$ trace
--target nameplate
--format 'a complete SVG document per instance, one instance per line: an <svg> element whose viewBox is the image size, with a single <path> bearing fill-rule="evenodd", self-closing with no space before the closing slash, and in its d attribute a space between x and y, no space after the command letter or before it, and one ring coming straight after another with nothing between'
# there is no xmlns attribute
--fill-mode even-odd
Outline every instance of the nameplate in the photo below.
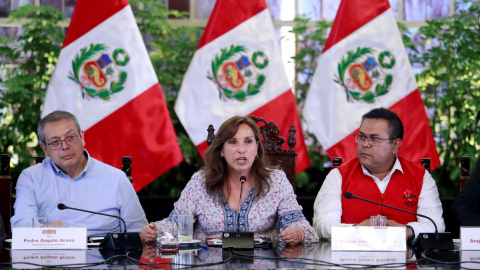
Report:
<svg viewBox="0 0 480 270"><path fill-rule="evenodd" d="M87 260L87 250L18 250L12 250L12 263L19 263L17 262L54 266L58 265L81 264L86 264ZM31 268L38 268L38 266L27 264L14 264L13 267L18 268L24 269Z"/></svg>
<svg viewBox="0 0 480 270"><path fill-rule="evenodd" d="M480 250L480 227L475 227L461 226L460 229L460 249L463 250Z"/></svg>
<svg viewBox="0 0 480 270"><path fill-rule="evenodd" d="M12 229L12 249L87 249L87 232L86 227L46 227L40 228L18 227Z"/></svg>
<svg viewBox="0 0 480 270"><path fill-rule="evenodd" d="M331 247L332 251L406 251L406 232L404 227L382 227L360 226L333 226L332 230Z"/></svg>
<svg viewBox="0 0 480 270"><path fill-rule="evenodd" d="M480 261L480 255L478 251L474 251L472 250L466 251L462 250L461 252L460 261L463 262L459 265L463 268L470 269L478 269L480 268L480 264L477 263Z"/></svg>
<svg viewBox="0 0 480 270"><path fill-rule="evenodd" d="M384 252L386 251L378 252L371 251L367 252L361 251L350 252L340 251L332 252L332 263L341 264L361 264L370 265L397 264L406 264L406 251Z"/></svg>

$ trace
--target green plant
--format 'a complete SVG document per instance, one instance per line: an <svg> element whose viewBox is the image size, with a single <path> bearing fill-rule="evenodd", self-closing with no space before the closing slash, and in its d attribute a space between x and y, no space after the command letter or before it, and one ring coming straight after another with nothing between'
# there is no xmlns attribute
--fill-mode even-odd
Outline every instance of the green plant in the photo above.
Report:
<svg viewBox="0 0 480 270"><path fill-rule="evenodd" d="M315 72L318 58L320 56L327 39L327 32L331 26L331 23L321 21L314 24L310 22L310 19L305 17L298 17L294 19L295 25L291 32L296 35L297 48L296 55L291 58L295 61L295 68L297 76L295 86L298 107L299 113L302 110L304 101L308 91L314 72ZM304 195L316 195L328 170L323 165L330 160L326 155L313 134L304 132L304 136L309 143L308 150L310 159L312 163L311 167L297 175L297 193Z"/></svg>
<svg viewBox="0 0 480 270"><path fill-rule="evenodd" d="M461 156L472 156L472 168L479 149L480 135L479 129L480 113L480 63L478 59L480 52L480 2L459 1L470 4L469 10L461 11L448 18L428 21L426 26L420 28L419 32L423 40L419 43L428 49L422 54L412 59L425 68L417 77L417 83L424 97L424 101L427 108L431 108L434 113L430 121L435 134L440 155L443 162L441 167L434 172L434 178L441 181L439 188L442 196L455 196L458 191L458 181L460 173L459 164Z"/></svg>
<svg viewBox="0 0 480 270"><path fill-rule="evenodd" d="M28 167L32 161L32 156L43 155L37 141L35 133L37 124L40 118L40 108L43 103L45 92L56 62L64 36L63 29L56 26L62 19L62 13L50 7L22 6L21 8L11 13L9 17L13 22L22 19L27 19L22 26L22 35L15 41L8 39L3 39L0 48L0 53L3 59L1 68L6 74L1 83L0 95L2 95L0 103L0 152L14 154L13 160L18 160L12 169L12 175L15 180L22 169Z"/></svg>

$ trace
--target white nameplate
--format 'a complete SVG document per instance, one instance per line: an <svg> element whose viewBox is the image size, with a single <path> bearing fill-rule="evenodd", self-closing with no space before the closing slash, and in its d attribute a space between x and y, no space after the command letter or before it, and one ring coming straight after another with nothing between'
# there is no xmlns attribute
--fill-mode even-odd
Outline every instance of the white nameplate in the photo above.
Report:
<svg viewBox="0 0 480 270"><path fill-rule="evenodd" d="M17 227L12 229L12 249L87 249L87 232L86 227L43 227L41 228Z"/></svg>
<svg viewBox="0 0 480 270"><path fill-rule="evenodd" d="M480 255L478 251L463 251L462 249L461 254L461 267L464 267L468 269L480 269L480 264L477 262L480 262Z"/></svg>
<svg viewBox="0 0 480 270"><path fill-rule="evenodd" d="M406 251L384 252L386 251L379 252L375 252L371 251L367 252L360 251L350 252L340 251L332 252L332 263L341 264L355 264L376 265L380 265L393 263L404 264L406 263ZM403 270L406 266L400 266Z"/></svg>
<svg viewBox="0 0 480 270"><path fill-rule="evenodd" d="M53 266L57 265L78 264L86 264L87 260L87 254L86 250L20 250L12 250L12 263L23 262L44 265L48 265ZM29 268L38 268L38 266L27 264L13 264L13 267L18 268L24 269Z"/></svg>
<svg viewBox="0 0 480 270"><path fill-rule="evenodd" d="M463 250L480 250L480 227L469 227L461 226L460 229L460 249Z"/></svg>
<svg viewBox="0 0 480 270"><path fill-rule="evenodd" d="M334 226L332 229L331 245L332 251L406 251L406 232L404 227L383 227L361 226Z"/></svg>

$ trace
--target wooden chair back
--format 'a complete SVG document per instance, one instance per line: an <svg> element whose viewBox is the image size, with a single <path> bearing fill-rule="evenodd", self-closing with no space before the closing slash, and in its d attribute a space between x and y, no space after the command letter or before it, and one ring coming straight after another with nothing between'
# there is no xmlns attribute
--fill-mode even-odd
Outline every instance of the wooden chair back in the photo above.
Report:
<svg viewBox="0 0 480 270"><path fill-rule="evenodd" d="M38 156L34 157L34 161L36 165L37 164L42 163L45 158L45 156Z"/></svg>
<svg viewBox="0 0 480 270"><path fill-rule="evenodd" d="M332 169L337 167L341 165L343 161L344 160L340 157L334 157L332 161Z"/></svg>
<svg viewBox="0 0 480 270"><path fill-rule="evenodd" d="M10 170L10 154L1 154L0 159L0 214L3 220L4 225L6 234L8 238L11 238L11 231L10 220L12 213L12 180Z"/></svg>
<svg viewBox="0 0 480 270"><path fill-rule="evenodd" d="M462 156L460 162L460 190L462 190L464 186L470 175L470 157L468 156Z"/></svg>
<svg viewBox="0 0 480 270"><path fill-rule="evenodd" d="M131 183L133 183L133 179L131 175L131 169L132 163L131 156L123 156L122 159L122 170L127 176Z"/></svg>
<svg viewBox="0 0 480 270"><path fill-rule="evenodd" d="M261 136L261 140L264 146L266 155L271 165L278 166L284 171L289 181L296 190L296 157L297 155L294 149L296 143L296 139L295 135L296 131L295 127L292 125L289 130L289 136L287 142L287 149L282 149L283 144L285 143L285 139L278 135L280 132L279 127L273 122L266 123L268 122L260 117L250 116L259 126ZM214 137L214 131L213 124L208 126L207 144L210 145L213 141Z"/></svg>
<svg viewBox="0 0 480 270"><path fill-rule="evenodd" d="M431 172L431 162L430 158L421 158L421 165L425 167L425 169L429 172Z"/></svg>

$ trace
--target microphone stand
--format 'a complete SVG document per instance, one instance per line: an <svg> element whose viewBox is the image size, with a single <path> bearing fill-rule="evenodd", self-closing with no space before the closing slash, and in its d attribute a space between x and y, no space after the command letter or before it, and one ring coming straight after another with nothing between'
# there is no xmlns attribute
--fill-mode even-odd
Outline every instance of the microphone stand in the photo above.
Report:
<svg viewBox="0 0 480 270"><path fill-rule="evenodd" d="M124 232L108 232L101 242L99 246L104 249L115 250L121 250L142 249L142 244L139 232L134 232L128 233L126 223L122 217L88 210L70 207L62 203L57 206L59 210L63 210L67 209L105 216L116 218L121 220L124 226Z"/></svg>
<svg viewBox="0 0 480 270"><path fill-rule="evenodd" d="M450 232L439 233L435 222L430 217L399 208L380 203L366 199L356 196L349 192L345 192L344 197L348 199L357 199L361 200L378 205L386 207L418 216L425 218L432 222L435 228L435 233L420 233L417 237L412 243L416 248L423 250L454 250L453 241Z"/></svg>
<svg viewBox="0 0 480 270"><path fill-rule="evenodd" d="M241 188L239 200L239 206L237 214L237 233L236 237L240 237L240 218L241 206L241 202L243 190L243 188L245 181L241 179Z"/></svg>
<svg viewBox="0 0 480 270"><path fill-rule="evenodd" d="M58 209L62 210L69 209L77 211L85 212L94 214L106 216L113 217L119 219L120 219L123 224L124 228L125 237L127 237L127 228L125 220L122 217L114 215L107 214L99 212L90 211L90 210L81 209L70 207L62 203L61 202L58 206Z"/></svg>
<svg viewBox="0 0 480 270"><path fill-rule="evenodd" d="M356 196L352 194L352 198L361 200L375 204L389 208L404 212L419 216L427 219L432 222L435 228L435 238L439 239L438 232L438 231L436 223L430 217L420 214L416 213L406 210L388 205L380 203L370 200L359 197Z"/></svg>
<svg viewBox="0 0 480 270"><path fill-rule="evenodd" d="M243 186L246 179L245 175L240 177L241 185L240 195L239 202L239 208L237 214L237 227L235 231L226 231L222 232L222 249L234 249L253 250L254 246L254 232L245 231L241 232L240 229L240 221L241 201L243 190Z"/></svg>

